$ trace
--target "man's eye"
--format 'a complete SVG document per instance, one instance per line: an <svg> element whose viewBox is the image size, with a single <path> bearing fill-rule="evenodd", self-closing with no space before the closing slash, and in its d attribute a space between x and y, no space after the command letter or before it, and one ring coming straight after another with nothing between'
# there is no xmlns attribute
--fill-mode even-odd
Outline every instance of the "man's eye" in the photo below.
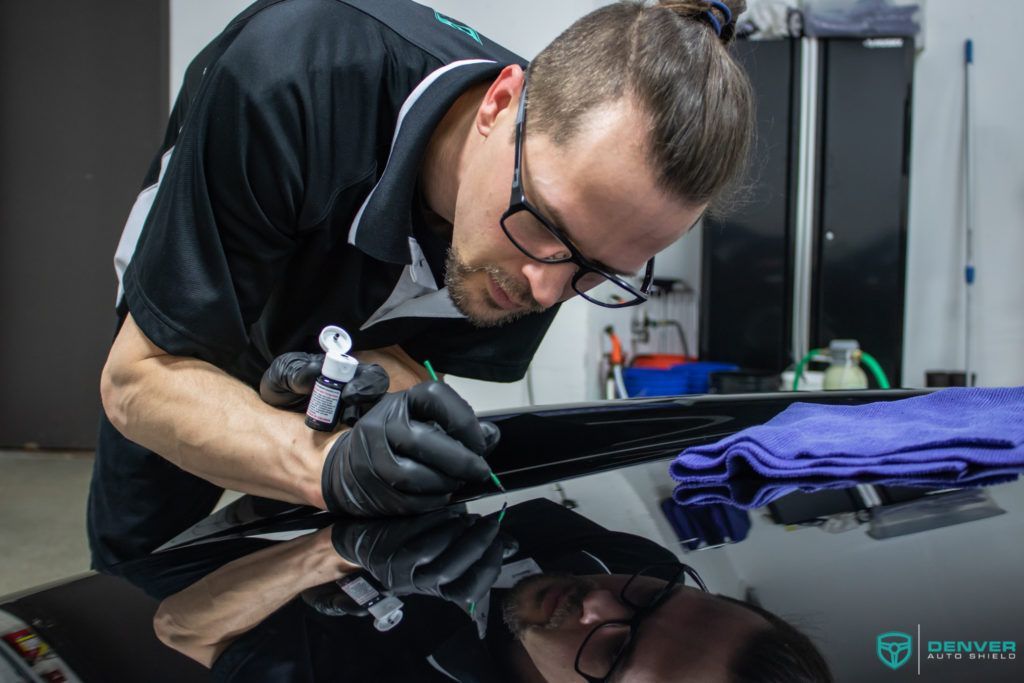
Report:
<svg viewBox="0 0 1024 683"><path fill-rule="evenodd" d="M621 654L627 646L629 638L629 630L628 626L617 624L608 624L601 631L607 631L607 635L603 640L601 648L603 655L604 664L610 666Z"/></svg>

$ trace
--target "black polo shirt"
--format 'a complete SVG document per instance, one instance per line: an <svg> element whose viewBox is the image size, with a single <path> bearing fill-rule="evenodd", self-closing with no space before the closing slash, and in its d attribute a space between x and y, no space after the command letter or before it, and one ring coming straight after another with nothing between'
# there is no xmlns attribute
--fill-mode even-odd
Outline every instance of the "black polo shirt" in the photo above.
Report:
<svg viewBox="0 0 1024 683"><path fill-rule="evenodd" d="M525 61L461 23L409 0L262 0L237 17L190 65L161 149L127 224L115 260L121 281L117 308L123 317L128 311L149 339L169 354L201 358L254 385L275 355L294 350L318 350L317 336L324 325L339 324L353 336L355 351L398 344L417 361L430 360L439 371L486 380L509 381L521 378L556 312L552 309L497 328L475 328L456 309L443 285L447 242L424 228L417 195L420 161L434 128L459 95L475 84L492 80L506 65Z"/></svg>

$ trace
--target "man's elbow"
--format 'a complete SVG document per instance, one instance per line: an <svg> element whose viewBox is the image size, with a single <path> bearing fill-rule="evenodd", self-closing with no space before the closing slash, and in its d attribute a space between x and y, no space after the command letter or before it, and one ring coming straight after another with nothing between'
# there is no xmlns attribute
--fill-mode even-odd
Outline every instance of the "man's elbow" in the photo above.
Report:
<svg viewBox="0 0 1024 683"><path fill-rule="evenodd" d="M110 356L104 365L100 379L100 395L104 412L111 423L119 432L127 435L129 424L129 409L131 390L133 381L132 374L125 364Z"/></svg>
<svg viewBox="0 0 1024 683"><path fill-rule="evenodd" d="M178 621L172 609L168 610L162 602L153 618L153 626L156 637L166 646L192 659L207 668L211 668L214 662L224 648L221 644L207 642Z"/></svg>
<svg viewBox="0 0 1024 683"><path fill-rule="evenodd" d="M164 353L152 343L136 325L133 318L129 315L124 322L110 349L100 377L100 391L102 406L107 417L117 430L127 437L132 438L129 432L132 426L133 403L142 392L140 387L149 366L147 361Z"/></svg>

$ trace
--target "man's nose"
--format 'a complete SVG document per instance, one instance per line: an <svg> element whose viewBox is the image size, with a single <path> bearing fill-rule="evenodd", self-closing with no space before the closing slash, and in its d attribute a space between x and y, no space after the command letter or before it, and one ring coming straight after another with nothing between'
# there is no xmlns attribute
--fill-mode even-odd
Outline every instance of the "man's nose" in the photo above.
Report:
<svg viewBox="0 0 1024 683"><path fill-rule="evenodd" d="M550 307L566 298L567 292L571 292L571 279L576 270L576 266L572 263L548 264L536 262L531 262L524 265L522 272L528 281L533 299L545 309Z"/></svg>
<svg viewBox="0 0 1024 683"><path fill-rule="evenodd" d="M591 625L616 620L626 620L632 616L632 610L619 599L618 593L603 588L592 590L582 598L582 608L580 623L584 625Z"/></svg>

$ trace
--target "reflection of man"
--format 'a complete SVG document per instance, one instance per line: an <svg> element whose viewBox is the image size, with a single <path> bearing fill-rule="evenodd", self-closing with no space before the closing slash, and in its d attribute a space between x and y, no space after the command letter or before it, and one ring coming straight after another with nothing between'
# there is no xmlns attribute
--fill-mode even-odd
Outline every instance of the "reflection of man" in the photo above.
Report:
<svg viewBox="0 0 1024 683"><path fill-rule="evenodd" d="M506 625L516 636L545 681L613 680L688 681L830 681L827 667L809 640L775 615L742 602L711 594L701 589L699 579L683 565L653 565L633 575L615 574L581 576L541 574L524 580L505 598L503 607ZM691 575L699 587L682 585L682 577Z"/></svg>
<svg viewBox="0 0 1024 683"><path fill-rule="evenodd" d="M779 618L754 606L705 592L700 578L662 547L643 538L607 530L552 502L540 499L509 508L499 536L493 520L448 515L432 530L417 528L413 538L446 537L423 556L423 572L411 571L401 521L356 523L358 532L346 532L342 521L331 531L261 551L225 566L163 602L157 618L157 631L163 641L212 668L218 680L241 680L476 681L579 681L583 680L720 681L831 681L826 664L808 639ZM342 615L321 597L307 601L291 599L315 584L328 583L356 567L346 559L358 545L369 545L364 566L385 585L390 574L403 586L406 619L386 635L375 632L369 619ZM483 577L496 575L506 533L518 542L518 552L504 561L504 569L522 573L527 565L535 572L509 590L491 589L485 639L467 615L466 602ZM415 552L424 553L428 544L421 539ZM465 533L450 533L453 524L463 526ZM371 527L377 524L399 525L388 529ZM447 600L422 598L427 593Z"/></svg>

